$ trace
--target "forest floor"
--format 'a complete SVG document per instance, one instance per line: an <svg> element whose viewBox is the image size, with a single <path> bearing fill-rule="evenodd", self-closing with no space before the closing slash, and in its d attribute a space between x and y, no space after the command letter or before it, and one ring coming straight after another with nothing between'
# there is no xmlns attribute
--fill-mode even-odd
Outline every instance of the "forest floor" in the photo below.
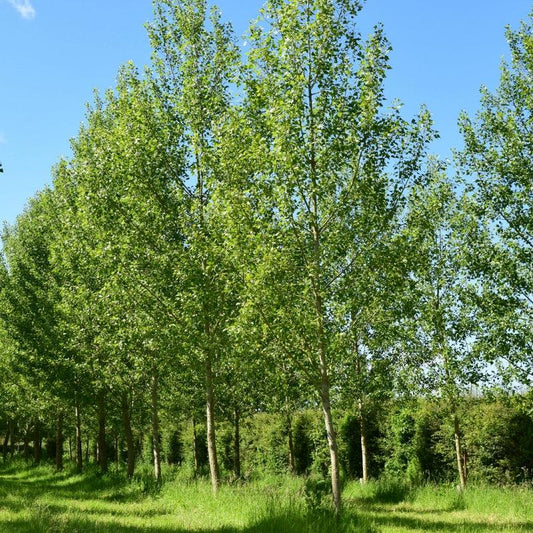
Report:
<svg viewBox="0 0 533 533"><path fill-rule="evenodd" d="M68 469L57 474L50 465L29 466L19 461L0 463L0 532L66 532L70 533L101 532L118 533L127 532L168 533L189 531L222 533L237 532L255 533L342 532L374 533L435 532L533 532L533 487L469 487L463 496L452 486L430 485L410 490L393 483L371 483L363 488L356 482L347 483L343 492L344 506L342 518L337 519L320 504L320 490L306 491L302 479L293 477L270 477L246 483L223 485L214 499L207 480L189 481L171 471L166 471L166 481L158 488L146 473L137 475L133 481L126 481L122 473L112 473L102 476L93 471L79 475Z"/></svg>

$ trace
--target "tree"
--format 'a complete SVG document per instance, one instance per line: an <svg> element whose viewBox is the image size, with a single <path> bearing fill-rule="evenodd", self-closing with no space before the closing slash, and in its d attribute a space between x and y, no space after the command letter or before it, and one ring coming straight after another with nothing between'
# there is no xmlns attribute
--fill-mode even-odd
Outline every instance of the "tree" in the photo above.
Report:
<svg viewBox="0 0 533 533"><path fill-rule="evenodd" d="M359 3L351 0L273 0L266 3L260 21L250 29L251 48L245 79L246 98L237 128L240 146L247 146L252 153L240 158L241 164L249 164L248 173L235 178L248 201L254 204L257 249L249 278L249 293L258 312L287 357L297 363L315 389L322 407L329 446L332 490L335 509L340 511L341 501L336 432L332 412L331 395L338 359L334 347L341 325L332 316L338 286L345 277L360 275L364 280L365 272L357 272L356 265L382 239L401 204L403 191L417 175L426 144L432 136L428 114L424 112L412 124L402 120L397 107L384 111L383 82L388 65L388 44L379 26L365 44L355 30L354 20L360 8Z"/></svg>
<svg viewBox="0 0 533 533"><path fill-rule="evenodd" d="M234 309L232 293L228 289L232 273L224 261L224 240L222 228L211 220L216 207L213 203L213 192L219 180L217 151L217 126L227 114L230 102L229 86L233 78L238 55L229 25L222 23L217 9L212 9L207 21L207 2L203 0L159 0L155 5L155 21L148 27L154 54L155 69L161 94L169 112L183 124L185 140L186 174L182 182L190 197L189 211L190 221L185 232L187 247L187 268L188 277L183 302L183 319L190 334L190 351L196 360L192 362L204 374L208 449L212 486L215 493L219 483L219 471L216 444L215 413L216 393L216 367L227 349L226 329Z"/></svg>
<svg viewBox="0 0 533 533"><path fill-rule="evenodd" d="M511 63L502 63L499 87L493 94L484 86L481 90L481 108L473 120L463 113L460 123L465 142L464 150L457 155L463 172L473 177L478 214L481 220L480 230L485 236L485 243L478 247L473 267L480 280L480 309L484 331L482 351L488 360L498 363L511 380L517 380L531 385L533 374L530 354L532 349L531 312L533 308L533 277L531 267L533 255L533 162L533 95L531 84L533 69L533 14L516 30L507 29L506 34L511 53Z"/></svg>
<svg viewBox="0 0 533 533"><path fill-rule="evenodd" d="M476 234L477 223L471 212L468 195L458 196L453 185L437 161L429 169L429 181L414 189L410 197L407 227L412 248L411 254L415 260L411 274L415 282L413 294L415 312L411 320L413 342L408 349L414 357L411 361L411 368L423 389L442 395L449 407L452 421L458 474L461 490L466 487L466 472L462 448L462 434L458 408L462 391L467 385L478 382L481 377L481 370L474 346L477 332L474 302L475 286L468 267L470 259L470 238Z"/></svg>

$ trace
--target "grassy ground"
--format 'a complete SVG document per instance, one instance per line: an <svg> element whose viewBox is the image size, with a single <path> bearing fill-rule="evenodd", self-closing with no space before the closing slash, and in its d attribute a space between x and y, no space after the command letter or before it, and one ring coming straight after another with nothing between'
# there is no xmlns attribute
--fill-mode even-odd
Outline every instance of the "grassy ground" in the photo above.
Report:
<svg viewBox="0 0 533 533"><path fill-rule="evenodd" d="M0 464L0 532L84 532L144 532L153 533L193 531L200 532L294 533L299 532L359 532L363 533L443 531L464 532L520 532L533 531L533 489L524 487L519 488L471 487L462 498L452 486L428 486L410 490L392 483L381 482L362 487L357 483L348 483L344 490L345 509L341 519L337 519L320 504L320 487L306 492L302 480L288 477L273 477L239 485L224 485L214 500L207 480L191 481L173 478L172 472L167 472L167 480L159 491L151 482L148 474L126 483L121 474L98 475L94 472L77 475L70 471L57 474L47 465L30 467L19 462Z"/></svg>

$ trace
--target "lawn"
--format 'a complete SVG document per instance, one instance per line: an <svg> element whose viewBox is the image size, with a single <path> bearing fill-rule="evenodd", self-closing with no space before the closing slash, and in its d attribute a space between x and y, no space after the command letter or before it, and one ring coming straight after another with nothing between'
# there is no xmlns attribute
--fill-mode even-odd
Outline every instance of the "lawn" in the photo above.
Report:
<svg viewBox="0 0 533 533"><path fill-rule="evenodd" d="M533 531L533 490L529 487L470 487L462 497L453 486L425 486L410 490L395 483L371 483L365 488L354 482L346 484L343 495L345 503L343 516L338 520L320 504L319 490L306 491L302 479L292 477L267 477L246 483L222 486L216 498L212 496L209 482L203 479L191 480L175 472L167 471L165 484L159 488L150 481L149 474L139 475L131 482L125 481L121 473L112 473L102 476L93 471L79 475L68 469L58 475L49 465L29 466L17 461L0 466L0 532L144 532L153 533L193 531L200 532L272 532L281 533L304 532L412 532L435 531L473 532L520 532Z"/></svg>

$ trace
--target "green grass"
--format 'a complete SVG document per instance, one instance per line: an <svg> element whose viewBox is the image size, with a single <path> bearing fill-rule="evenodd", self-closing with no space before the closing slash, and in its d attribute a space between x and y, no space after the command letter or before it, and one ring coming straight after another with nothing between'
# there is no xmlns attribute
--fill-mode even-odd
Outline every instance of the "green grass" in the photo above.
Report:
<svg viewBox="0 0 533 533"><path fill-rule="evenodd" d="M303 532L316 533L357 532L362 533L443 531L466 532L520 532L533 531L533 491L529 488L470 487L463 496L452 486L426 486L410 490L403 485L390 481L371 483L364 487L352 481L344 487L345 508L341 518L337 519L320 500L320 494L312 493L312 484L306 489L303 480L292 477L266 477L247 483L221 486L218 496L213 498L208 480L193 480L167 469L165 483L159 488L151 482L148 472L142 473L131 482L126 481L121 473L112 473L102 476L93 470L77 476L71 469L57 474L49 465L31 466L16 461L0 465L0 532L150 532L154 533L194 531L199 532L269 532L284 533Z"/></svg>

